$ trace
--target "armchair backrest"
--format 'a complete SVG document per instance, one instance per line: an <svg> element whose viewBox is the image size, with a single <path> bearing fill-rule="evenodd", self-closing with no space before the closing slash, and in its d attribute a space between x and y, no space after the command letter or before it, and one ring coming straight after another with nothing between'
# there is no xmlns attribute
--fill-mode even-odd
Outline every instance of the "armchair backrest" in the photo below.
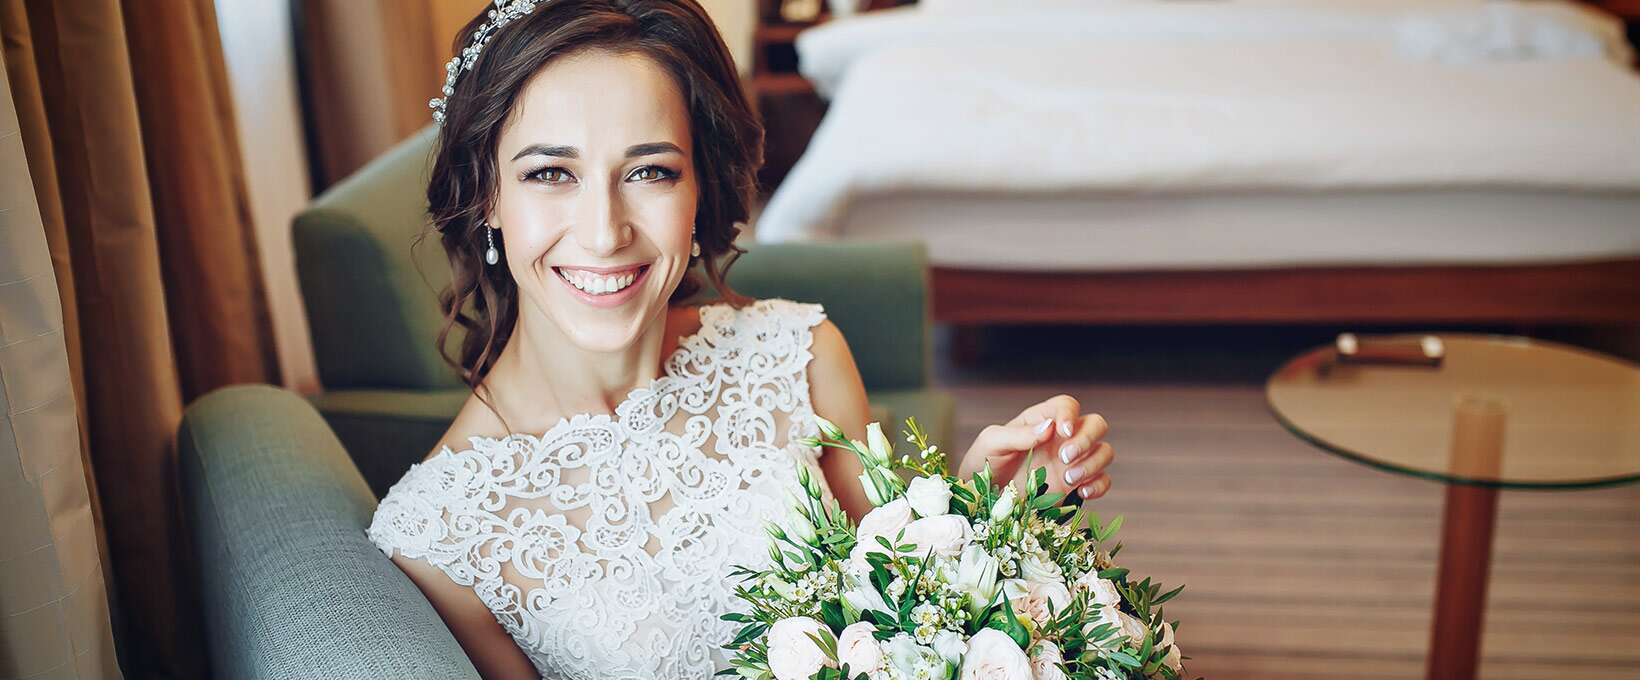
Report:
<svg viewBox="0 0 1640 680"><path fill-rule="evenodd" d="M326 389L443 389L463 385L437 352L433 342L442 323L436 293L449 283L448 265L435 233L412 250L416 236L427 229L425 190L435 129L428 127L322 194L293 221L293 241L298 277L308 315L318 371ZM743 294L761 298L778 297L821 303L848 340L868 389L912 389L926 387L931 364L926 254L921 243L751 244L730 270L729 283ZM460 343L459 328L449 342Z"/></svg>

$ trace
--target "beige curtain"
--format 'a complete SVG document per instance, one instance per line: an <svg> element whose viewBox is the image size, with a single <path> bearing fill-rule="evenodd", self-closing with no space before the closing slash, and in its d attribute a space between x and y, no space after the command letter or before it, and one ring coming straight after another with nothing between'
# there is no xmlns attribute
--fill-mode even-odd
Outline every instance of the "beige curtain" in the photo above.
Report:
<svg viewBox="0 0 1640 680"><path fill-rule="evenodd" d="M0 79L0 516L5 520L0 532L0 678L119 678L107 598L107 587L89 469L83 457L59 291L20 135L17 111L7 82Z"/></svg>
<svg viewBox="0 0 1640 680"><path fill-rule="evenodd" d="M250 227L211 0L74 0L0 0L0 38L40 222L9 229L46 243L49 260L28 259L30 266L48 265L55 277L67 366L79 408L81 450L49 449L39 470L89 470L94 483L84 500L52 496L44 485L5 500L42 504L53 528L69 526L78 513L101 517L112 576L113 629L127 677L143 678L207 678L191 547L179 517L172 438L184 401L225 383L271 381L277 375L255 246ZM46 630L0 626L0 677L32 677L21 669L50 664L51 646L34 644ZM110 626L105 613L87 607L75 612L87 622L53 640L70 642L75 653L108 665L86 633ZM94 535L60 534L78 561L60 564L57 579L80 578L99 551ZM95 671L38 677L119 677L110 665ZM8 396L42 378L31 376L16 386L6 380ZM0 533L0 550L10 550L18 539ZM9 308L0 331L12 338Z"/></svg>

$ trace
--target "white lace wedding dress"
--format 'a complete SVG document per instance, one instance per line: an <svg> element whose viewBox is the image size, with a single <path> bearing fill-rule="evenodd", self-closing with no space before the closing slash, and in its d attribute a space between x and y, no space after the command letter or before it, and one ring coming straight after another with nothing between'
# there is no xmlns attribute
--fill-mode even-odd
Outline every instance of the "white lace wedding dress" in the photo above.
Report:
<svg viewBox="0 0 1640 680"><path fill-rule="evenodd" d="M817 466L818 451L795 440L816 434L807 376L813 326L825 318L821 306L769 298L737 310L724 303L700 307L701 327L666 360L662 377L631 391L614 413L563 418L544 435L515 434L502 438L472 437L470 449L445 448L410 469L380 503L367 534L379 548L435 565L459 585L472 587L545 678L614 679L706 678L727 665L724 645L738 628L718 617L737 607L729 572L734 564L761 565L767 562L766 521L784 518L786 493L796 488L796 465Z"/></svg>

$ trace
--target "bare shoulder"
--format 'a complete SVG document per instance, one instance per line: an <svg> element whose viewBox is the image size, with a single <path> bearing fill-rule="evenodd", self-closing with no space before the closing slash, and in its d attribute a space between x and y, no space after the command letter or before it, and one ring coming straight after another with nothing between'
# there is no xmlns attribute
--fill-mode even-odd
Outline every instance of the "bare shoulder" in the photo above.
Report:
<svg viewBox="0 0 1640 680"><path fill-rule="evenodd" d="M859 420L862 424L868 410L865 389L851 350L844 335L830 319L822 319L812 330L811 359L808 369L811 399L815 412L834 420Z"/></svg>

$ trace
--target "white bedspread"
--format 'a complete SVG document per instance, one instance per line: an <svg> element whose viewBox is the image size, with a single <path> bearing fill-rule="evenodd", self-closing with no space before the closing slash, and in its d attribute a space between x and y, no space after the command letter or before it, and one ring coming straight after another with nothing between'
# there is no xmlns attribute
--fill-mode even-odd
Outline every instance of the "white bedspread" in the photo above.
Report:
<svg viewBox="0 0 1640 680"><path fill-rule="evenodd" d="M1462 0L1346 2L1149 2L1114 0L1069 6L1062 0L1023 0L1009 12L928 9L877 13L811 30L798 40L804 71L832 96L833 104L805 153L760 215L756 232L761 241L822 237L853 200L863 195L914 190L1146 194L1177 191L1318 190L1515 186L1601 192L1640 193L1640 85L1612 24L1560 3L1538 3L1508 12Z"/></svg>

